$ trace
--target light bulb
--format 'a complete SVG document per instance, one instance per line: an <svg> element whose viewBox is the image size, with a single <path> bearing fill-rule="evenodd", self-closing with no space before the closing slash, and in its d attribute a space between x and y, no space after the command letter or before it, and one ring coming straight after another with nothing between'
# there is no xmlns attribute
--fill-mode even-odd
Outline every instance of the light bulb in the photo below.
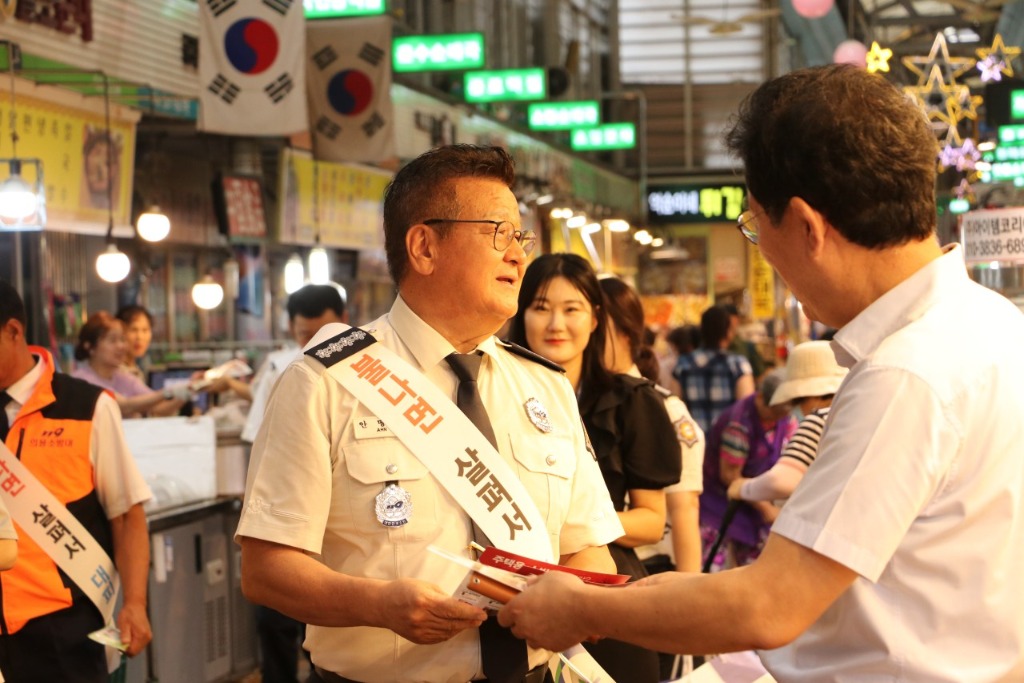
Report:
<svg viewBox="0 0 1024 683"><path fill-rule="evenodd" d="M97 273L101 279L111 283L116 283L125 279L130 271L131 264L127 255L119 251L114 243L110 243L105 251L98 256L96 260L96 267Z"/></svg>
<svg viewBox="0 0 1024 683"><path fill-rule="evenodd" d="M315 247L310 251L309 258L309 278L311 283L316 284L327 284L330 280L329 264L327 252L323 247Z"/></svg>
<svg viewBox="0 0 1024 683"><path fill-rule="evenodd" d="M10 221L19 222L33 215L36 211L38 203L38 198L36 193L28 183L21 177L19 170L12 161L11 176L0 185L0 216Z"/></svg>
<svg viewBox="0 0 1024 683"><path fill-rule="evenodd" d="M284 268L284 285L286 293L290 294L296 291L302 287L305 279L304 266L301 257L295 252L287 261Z"/></svg>
<svg viewBox="0 0 1024 683"><path fill-rule="evenodd" d="M215 308L223 301L224 295L223 287L219 283L215 282L210 275L205 275L192 287L192 297L193 301L197 307L207 310Z"/></svg>
<svg viewBox="0 0 1024 683"><path fill-rule="evenodd" d="M168 236L170 229L170 221L167 216L160 212L159 207L153 206L146 212L139 216L136 227L139 236L148 241L153 242L157 242L164 239Z"/></svg>

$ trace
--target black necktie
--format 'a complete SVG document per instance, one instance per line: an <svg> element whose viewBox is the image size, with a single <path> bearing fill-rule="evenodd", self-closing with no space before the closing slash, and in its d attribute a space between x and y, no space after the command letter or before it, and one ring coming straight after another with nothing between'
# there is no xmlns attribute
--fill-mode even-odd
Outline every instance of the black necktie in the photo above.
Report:
<svg viewBox="0 0 1024 683"><path fill-rule="evenodd" d="M5 441L10 429L9 419L7 414L6 407L12 399L6 391L0 392L0 441Z"/></svg>
<svg viewBox="0 0 1024 683"><path fill-rule="evenodd" d="M528 669L528 660L525 642L515 637L510 630L500 626L495 617L491 616L480 626L481 651L483 671L490 683L522 683ZM456 404L490 442L497 447L496 438L478 389L477 383L482 357L481 353L463 354L451 353L445 359L459 380ZM474 536L483 536L474 522Z"/></svg>

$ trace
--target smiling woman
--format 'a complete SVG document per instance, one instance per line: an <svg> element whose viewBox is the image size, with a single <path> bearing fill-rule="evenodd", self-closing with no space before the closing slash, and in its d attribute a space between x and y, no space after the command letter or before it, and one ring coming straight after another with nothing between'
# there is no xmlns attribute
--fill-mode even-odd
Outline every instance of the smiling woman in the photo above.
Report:
<svg viewBox="0 0 1024 683"><path fill-rule="evenodd" d="M625 533L608 546L618 572L638 579L647 575L633 548L655 542L662 537L666 515L664 487L678 483L681 469L680 451L675 430L664 407L663 399L648 380L624 374L612 374L604 365L608 321L604 296L594 271L588 262L575 254L542 254L527 267L519 299L519 307L510 329L511 340L563 366L579 400L579 409L609 494ZM652 683L660 679L657 653L611 639L585 646L614 680Z"/></svg>
<svg viewBox="0 0 1024 683"><path fill-rule="evenodd" d="M153 391L141 381L123 369L122 362L127 347L123 323L108 312L100 311L90 316L79 332L79 340L75 350L75 359L81 362L71 375L112 391L124 417L140 417L148 413L167 415L175 414L190 396L188 388L185 384L172 390Z"/></svg>

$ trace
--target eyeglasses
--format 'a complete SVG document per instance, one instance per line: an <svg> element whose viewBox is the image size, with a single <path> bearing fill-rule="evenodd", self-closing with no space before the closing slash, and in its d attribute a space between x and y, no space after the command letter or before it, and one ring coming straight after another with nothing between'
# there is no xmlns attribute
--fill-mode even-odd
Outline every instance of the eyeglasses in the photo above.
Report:
<svg viewBox="0 0 1024 683"><path fill-rule="evenodd" d="M753 244L757 245L759 241L759 226L756 215L750 209L740 214L737 221L737 228L743 235L747 239Z"/></svg>
<svg viewBox="0 0 1024 683"><path fill-rule="evenodd" d="M517 230L510 221L498 221L483 219L450 219L436 218L423 221L424 225L432 225L444 223L466 224L479 223L494 225L493 246L496 251L503 252L509 247L513 240L518 242L525 253L530 254L536 245L537 237L535 231Z"/></svg>

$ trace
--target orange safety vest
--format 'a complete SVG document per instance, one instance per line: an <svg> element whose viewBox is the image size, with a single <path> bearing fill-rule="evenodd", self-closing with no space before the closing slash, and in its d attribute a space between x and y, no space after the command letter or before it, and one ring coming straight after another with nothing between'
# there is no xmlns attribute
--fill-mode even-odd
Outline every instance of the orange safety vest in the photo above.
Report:
<svg viewBox="0 0 1024 683"><path fill-rule="evenodd" d="M112 532L95 489L95 476L90 455L93 416L96 404L103 389L64 374L55 373L52 357L44 348L29 347L32 353L42 359L43 373L29 399L19 410L6 439L6 445L50 492L78 519L112 557ZM19 533L18 558L12 570L0 572L0 634L16 633L31 619L59 611L81 601L90 602L83 592L57 566L41 547L29 538L16 523ZM7 472L0 472L0 486L8 487L15 485ZM49 534L56 544L61 542L60 528L51 528Z"/></svg>

